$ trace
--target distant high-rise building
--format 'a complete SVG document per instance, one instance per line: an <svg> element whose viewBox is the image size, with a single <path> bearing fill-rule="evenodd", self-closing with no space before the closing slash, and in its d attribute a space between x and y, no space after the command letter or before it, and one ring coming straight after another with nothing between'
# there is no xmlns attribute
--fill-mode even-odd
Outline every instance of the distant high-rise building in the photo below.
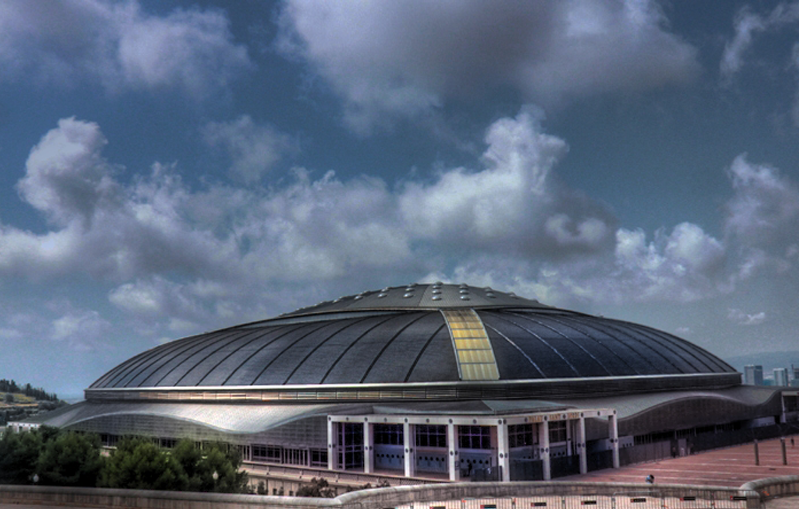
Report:
<svg viewBox="0 0 799 509"><path fill-rule="evenodd" d="M774 378L774 386L789 386L788 375L788 370L785 368L776 368L773 370Z"/></svg>
<svg viewBox="0 0 799 509"><path fill-rule="evenodd" d="M744 369L744 384L749 385L764 385L763 376L763 370L762 365L747 365Z"/></svg>

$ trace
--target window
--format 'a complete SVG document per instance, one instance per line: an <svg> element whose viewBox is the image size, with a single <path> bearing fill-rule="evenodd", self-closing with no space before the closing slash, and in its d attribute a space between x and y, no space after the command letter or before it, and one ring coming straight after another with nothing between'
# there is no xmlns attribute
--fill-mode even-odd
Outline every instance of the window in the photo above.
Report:
<svg viewBox="0 0 799 509"><path fill-rule="evenodd" d="M416 425L416 447L428 447L447 448L447 433L445 425Z"/></svg>
<svg viewBox="0 0 799 509"><path fill-rule="evenodd" d="M339 426L340 464L346 469L358 468L363 466L363 425L359 423L341 423Z"/></svg>
<svg viewBox="0 0 799 509"><path fill-rule="evenodd" d="M374 443L377 445L403 445L403 426L400 424L374 424Z"/></svg>
<svg viewBox="0 0 799 509"><path fill-rule="evenodd" d="M538 438L536 433L534 433L534 428L533 424L521 424L517 425L508 425L509 447L513 448L516 447L521 447L534 445L538 443Z"/></svg>
<svg viewBox="0 0 799 509"><path fill-rule="evenodd" d="M252 456L254 461L264 461L280 463L282 462L282 448L278 446L258 444L252 444Z"/></svg>
<svg viewBox="0 0 799 509"><path fill-rule="evenodd" d="M284 450L284 463L294 465L307 466L309 454L307 449L292 449L288 448Z"/></svg>
<svg viewBox="0 0 799 509"><path fill-rule="evenodd" d="M310 449L311 459L311 466L327 467L328 463L328 455L327 450L323 449Z"/></svg>
<svg viewBox="0 0 799 509"><path fill-rule="evenodd" d="M459 447L463 449L491 449L490 430L490 426L459 426L458 431Z"/></svg>
<svg viewBox="0 0 799 509"><path fill-rule="evenodd" d="M164 437L160 438L160 443L159 445L164 448L171 449L175 447L177 443L177 440L173 438L162 438Z"/></svg>
<svg viewBox="0 0 799 509"><path fill-rule="evenodd" d="M567 442L567 421L551 421L549 424L549 435L550 443Z"/></svg>

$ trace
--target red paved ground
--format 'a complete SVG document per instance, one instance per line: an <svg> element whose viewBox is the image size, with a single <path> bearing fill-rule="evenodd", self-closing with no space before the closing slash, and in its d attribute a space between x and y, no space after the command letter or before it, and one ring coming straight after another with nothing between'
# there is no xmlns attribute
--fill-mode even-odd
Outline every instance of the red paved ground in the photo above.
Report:
<svg viewBox="0 0 799 509"><path fill-rule="evenodd" d="M610 469L556 479L566 481L625 482L643 482L647 474L655 475L655 483L704 485L738 487L746 482L769 477L788 475L799 475L799 435L794 436L796 445L791 447L789 435L786 439L787 466L783 465L781 445L779 439L759 442L759 466L755 466L754 444L750 444L712 451L679 458L627 466L619 469Z"/></svg>

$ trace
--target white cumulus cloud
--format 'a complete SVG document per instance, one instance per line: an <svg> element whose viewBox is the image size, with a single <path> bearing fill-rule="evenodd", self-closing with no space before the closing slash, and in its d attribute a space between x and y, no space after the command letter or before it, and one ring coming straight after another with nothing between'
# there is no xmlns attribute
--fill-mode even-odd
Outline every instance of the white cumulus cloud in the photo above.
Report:
<svg viewBox="0 0 799 509"><path fill-rule="evenodd" d="M787 177L780 174L779 170L767 164L756 164L749 162L745 155L740 155L733 161L728 173L735 193L726 205L725 229L727 234L741 247L745 254L745 258L741 263L741 276L749 277L758 267L771 266L784 271L796 262L796 255L799 246L799 186Z"/></svg>
<svg viewBox="0 0 799 509"><path fill-rule="evenodd" d="M286 3L281 16L280 48L309 62L345 101L345 119L354 130L364 133L397 117L423 115L454 98L471 97L493 87L511 87L529 101L549 106L576 97L620 91L639 90L686 82L698 71L695 48L668 31L667 22L657 3L649 0L629 0L613 2L594 2L589 0L508 2L493 2L490 6L478 1L442 2L417 1L360 3L293 0Z"/></svg>
<svg viewBox="0 0 799 509"><path fill-rule="evenodd" d="M127 89L149 89L177 88L198 99L208 97L212 92L226 88L231 81L252 65L245 48L234 41L225 15L217 10L179 9L163 17L146 14L136 0L113 1L97 0L55 0L43 3L23 0L8 0L0 4L0 64L3 68L0 80L31 79L36 82L76 85L87 81L97 83L114 92Z"/></svg>
<svg viewBox="0 0 799 509"><path fill-rule="evenodd" d="M535 297L548 304L648 302L691 302L730 294L746 272L753 273L769 263L791 271L799 257L799 192L795 183L770 166L750 164L743 155L733 161L729 173L734 195L725 206L724 239L718 239L696 224L687 222L652 232L619 226L610 209L558 181L556 167L567 154L566 141L544 132L539 112L525 107L516 117L499 119L486 129L485 150L472 167L442 169L432 180L420 181L409 177L392 187L377 177L363 176L343 180L331 171L320 176L299 167L278 186L212 184L193 189L179 177L177 167L155 163L149 172L124 182L118 177L128 170L108 162L102 152L107 142L96 123L64 118L32 150L19 186L20 197L50 221L48 230L34 233L0 223L0 274L29 278L91 276L107 285L110 304L137 320L135 327L155 337L182 335L212 326L261 318L331 296L331 291L353 292L382 285L437 279L492 286ZM51 335L67 339L73 323L97 324L87 313L69 310Z"/></svg>

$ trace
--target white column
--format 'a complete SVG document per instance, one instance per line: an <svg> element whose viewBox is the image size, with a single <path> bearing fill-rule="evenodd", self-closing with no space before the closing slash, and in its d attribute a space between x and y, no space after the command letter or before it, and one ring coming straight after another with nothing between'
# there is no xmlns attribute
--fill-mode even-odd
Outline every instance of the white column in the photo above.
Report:
<svg viewBox="0 0 799 509"><path fill-rule="evenodd" d="M414 448L415 444L415 435L414 437L415 426L408 423L406 418L403 427L404 459L404 473L405 477L414 477L416 473L416 456Z"/></svg>
<svg viewBox="0 0 799 509"><path fill-rule="evenodd" d="M609 427L609 431L610 439L612 447L612 454L613 468L620 468L619 447L618 428L617 417L614 412L614 414L610 415L608 421Z"/></svg>
<svg viewBox="0 0 799 509"><path fill-rule="evenodd" d="M578 452L580 459L580 474L587 474L587 460L586 437L585 419L583 414L581 413L578 424L578 433L577 442Z"/></svg>
<svg viewBox="0 0 799 509"><path fill-rule="evenodd" d="M332 417L328 417L327 428L328 454L328 470L336 470L336 462L338 454L337 442L338 436L337 429L338 423L332 421Z"/></svg>
<svg viewBox="0 0 799 509"><path fill-rule="evenodd" d="M544 421L540 423L540 431L541 455L543 470L543 476L544 480L551 480L550 444L549 427L548 419L545 417Z"/></svg>
<svg viewBox="0 0 799 509"><path fill-rule="evenodd" d="M503 482L510 482L510 476L509 446L508 425L504 419L500 419L497 428L497 439L498 461L498 465L501 469Z"/></svg>
<svg viewBox="0 0 799 509"><path fill-rule="evenodd" d="M373 462L374 440L372 429L372 424L369 423L367 417L365 417L363 425L364 457L364 473L372 473L373 469Z"/></svg>
<svg viewBox="0 0 799 509"><path fill-rule="evenodd" d="M451 420L447 426L448 460L449 479L452 481L460 481L460 462L457 444L458 443L455 423L454 425Z"/></svg>

